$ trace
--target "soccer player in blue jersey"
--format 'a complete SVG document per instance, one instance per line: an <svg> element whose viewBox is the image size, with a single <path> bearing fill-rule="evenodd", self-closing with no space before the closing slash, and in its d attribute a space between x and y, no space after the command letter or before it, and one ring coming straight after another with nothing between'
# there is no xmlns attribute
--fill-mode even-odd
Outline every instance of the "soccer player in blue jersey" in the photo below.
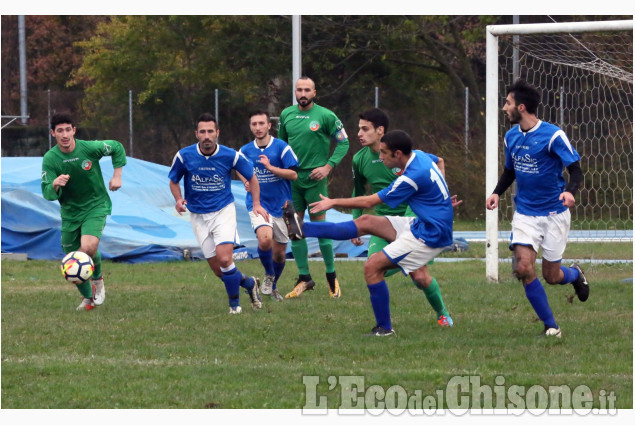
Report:
<svg viewBox="0 0 635 425"><path fill-rule="evenodd" d="M572 284L580 301L585 302L589 295L589 286L581 267L575 263L568 267L562 266L561 262L570 229L571 215L569 210L575 203L575 195L582 181L582 173L580 167L580 157L563 131L555 125L540 120L536 115L541 96L539 90L520 78L508 89L505 103L502 109L513 126L505 135L505 161L504 170L492 194L486 199L486 206L490 211L498 207L500 197L516 179L517 191L515 198L516 210L513 215L510 248L513 252L513 273L523 284L527 298L544 325L543 336L561 337L562 333L555 320L544 289L536 274L535 267L537 252L543 248L542 274L547 283L554 285ZM565 166L569 174L569 181L566 185L563 173Z"/></svg>
<svg viewBox="0 0 635 425"><path fill-rule="evenodd" d="M384 272L396 266L425 288L434 281L426 264L453 243L453 203L444 178L440 170L427 153L413 149L412 140L406 132L399 130L388 131L380 140L380 158L387 168L401 168L404 172L387 187L371 195L332 199L322 196L320 201L310 204L311 213L317 213L337 206L347 208L372 208L382 203L394 208L406 201L416 217L363 215L354 220L340 223L308 222L303 224L302 229L305 237L325 237L340 240L350 239L368 234L377 236L390 242L385 248L369 257L364 266L364 275L370 295L370 299L377 325L371 330L371 335L378 336L394 335L389 306L389 294Z"/></svg>
<svg viewBox="0 0 635 425"><path fill-rule="evenodd" d="M176 202L176 209L179 214L189 210L193 231L209 265L216 275L222 279L229 297L230 314L238 314L242 311L239 300L240 285L246 289L253 307L257 309L261 308L258 279L254 277L246 277L238 270L233 261L233 250L237 226L234 199L231 189L231 171L235 170L249 179L253 201L253 212L268 220L268 214L260 204L260 188L251 163L245 156L230 148L217 143L219 132L216 121L210 113L204 113L198 119L195 135L199 142L177 151L169 172L170 188ZM185 194L183 197L178 182L183 178Z"/></svg>
<svg viewBox="0 0 635 425"><path fill-rule="evenodd" d="M402 170L398 168L387 168L379 158L381 138L388 131L389 123L389 117L382 109L372 108L359 114L358 137L362 146L361 150L354 155L352 163L354 186L352 197L366 195L368 186L371 193L376 193L388 186L399 176ZM424 293L428 301L437 314L437 321L440 326L452 326L453 322L444 304L440 288L436 279L432 279L431 285L425 287L413 280L414 285ZM391 216L415 216L405 202L394 209L383 203L377 205L374 211L376 215ZM368 257L384 248L389 242L373 234L368 241ZM429 154L444 176L444 160L434 155ZM360 217L363 213L363 209L353 209L352 214L353 219ZM385 271L385 278L400 271L398 267ZM363 244L362 240L358 237L350 240L354 245L359 246Z"/></svg>
<svg viewBox="0 0 635 425"><path fill-rule="evenodd" d="M261 288L263 294L270 295L274 300L279 301L285 299L277 290L277 282L285 266L287 245L289 237L286 225L282 217L282 207L287 201L291 201L291 181L297 179L298 160L292 148L285 142L270 135L271 123L268 113L263 110L257 110L250 113L249 120L250 129L255 139L243 146L240 150L254 165L254 171L260 186L260 201L262 206L269 214L269 220L253 212L253 201L250 182L239 173L239 177L244 184L247 191L246 206L250 216L251 223L258 240L258 254L265 271L265 275Z"/></svg>

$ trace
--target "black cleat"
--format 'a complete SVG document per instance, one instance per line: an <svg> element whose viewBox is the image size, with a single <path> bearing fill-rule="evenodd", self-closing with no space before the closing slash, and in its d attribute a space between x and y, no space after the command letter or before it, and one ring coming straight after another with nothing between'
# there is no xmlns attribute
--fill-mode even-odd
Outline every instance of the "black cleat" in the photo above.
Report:
<svg viewBox="0 0 635 425"><path fill-rule="evenodd" d="M575 290L577 296L581 302L585 302L589 296L589 286L583 271L578 263L574 263L569 267L577 269L579 273L579 276L577 280L571 283Z"/></svg>
<svg viewBox="0 0 635 425"><path fill-rule="evenodd" d="M387 336L396 335L394 329L392 329L388 330L380 326L377 326L373 328L369 334L366 335L371 336Z"/></svg>
<svg viewBox="0 0 635 425"><path fill-rule="evenodd" d="M286 201L283 207L282 212L283 218L287 226L288 234L289 238L293 240L299 240L304 239L304 234L302 230L303 223L303 219L296 212L293 205L290 201Z"/></svg>

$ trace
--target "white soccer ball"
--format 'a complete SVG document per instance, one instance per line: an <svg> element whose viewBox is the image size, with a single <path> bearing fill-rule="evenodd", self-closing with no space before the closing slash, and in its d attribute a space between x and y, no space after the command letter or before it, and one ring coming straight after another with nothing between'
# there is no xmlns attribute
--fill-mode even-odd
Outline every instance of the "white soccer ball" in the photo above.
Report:
<svg viewBox="0 0 635 425"><path fill-rule="evenodd" d="M67 254L63 259L61 263L61 268L62 274L65 278L68 281L75 284L80 284L88 280L92 276L94 269L94 265L91 257L85 253L80 251L74 251Z"/></svg>

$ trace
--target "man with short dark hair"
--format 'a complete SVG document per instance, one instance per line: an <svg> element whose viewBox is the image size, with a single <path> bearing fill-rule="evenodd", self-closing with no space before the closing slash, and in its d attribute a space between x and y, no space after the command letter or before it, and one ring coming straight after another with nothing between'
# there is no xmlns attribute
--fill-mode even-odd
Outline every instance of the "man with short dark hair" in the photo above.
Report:
<svg viewBox="0 0 635 425"><path fill-rule="evenodd" d="M76 128L70 115L64 114L55 114L51 120L51 134L56 140L57 144L44 155L42 163L41 186L43 197L49 201L59 200L62 223L61 230L62 249L66 253L78 250L87 254L92 258L95 268L91 279L76 286L82 295L82 300L77 310L90 310L105 301L105 288L102 270L102 258L98 248L107 217L112 212L112 203L105 186L99 160L105 156L111 156L114 172L109 184L109 189L116 192L122 185L122 167L126 165L126 153L121 143L113 140L91 141L75 139Z"/></svg>
<svg viewBox="0 0 635 425"><path fill-rule="evenodd" d="M566 247L571 219L569 208L575 205L575 196L582 181L582 173L580 167L580 157L563 131L555 125L540 120L536 115L540 99L540 91L520 78L508 89L505 103L502 109L509 121L514 125L505 135L505 161L504 170L493 192L486 201L486 208L492 210L498 207L499 198L516 179L517 189L515 198L516 208L513 218L510 248L513 252L513 273L523 284L527 298L544 325L542 335L560 338L562 333L554 318L546 293L535 272L536 256L541 247L543 252L542 273L547 283L554 285L572 284L580 301L585 302L589 295L589 285L580 266L575 262L569 267L561 266L562 256ZM566 167L569 173L569 183L565 184L562 170Z"/></svg>
<svg viewBox="0 0 635 425"><path fill-rule="evenodd" d="M372 336L387 336L395 334L392 325L389 304L389 292L385 280L385 271L397 267L423 286L429 286L433 280L426 264L452 244L453 203L444 178L438 167L427 153L414 149L410 135L400 130L393 130L386 133L381 139L380 156L385 166L400 168L404 172L387 187L374 194L350 198L331 199L323 196L321 201L310 204L311 212L318 213L336 206L347 208L372 208L384 203L393 208L406 201L416 217L362 215L354 220L338 223L325 222L321 223L309 222L301 225L305 237L325 237L344 240L370 234L387 240L389 244L382 250L372 255L364 264L364 273L376 322L371 332Z"/></svg>
<svg viewBox="0 0 635 425"><path fill-rule="evenodd" d="M293 150L286 142L270 135L271 124L269 114L263 110L257 110L250 113L249 124L254 140L243 146L240 150L254 165L254 170L261 189L260 201L262 206L269 214L269 220L253 212L253 202L250 183L244 176L237 174L247 189L246 206L250 216L250 220L258 241L258 256L266 272L261 287L261 293L271 296L273 300L280 301L285 298L277 291L277 282L286 264L286 251L289 237L285 223L282 217L282 209L286 202L291 200L291 182L297 178L298 160Z"/></svg>
<svg viewBox="0 0 635 425"><path fill-rule="evenodd" d="M246 157L235 150L217 143L219 132L216 121L210 113L204 113L198 119L195 133L198 143L186 147L176 152L169 174L171 192L176 202L175 209L180 213L190 211L190 219L195 236L211 269L224 283L229 301L229 314L240 314L242 310L239 299L240 287L245 288L254 309L260 309L262 305L259 292L259 280L254 277L246 277L238 270L233 261L233 252L237 225L234 199L231 189L231 173L234 169L250 181L254 213L268 219L268 214L260 204L260 188L251 163ZM182 195L179 182L183 177L185 193Z"/></svg>

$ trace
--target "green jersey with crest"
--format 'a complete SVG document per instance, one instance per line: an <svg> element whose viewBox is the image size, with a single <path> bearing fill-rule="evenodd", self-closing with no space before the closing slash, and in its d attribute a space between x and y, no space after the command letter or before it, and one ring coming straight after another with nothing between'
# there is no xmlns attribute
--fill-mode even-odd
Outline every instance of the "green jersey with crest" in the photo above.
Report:
<svg viewBox="0 0 635 425"><path fill-rule="evenodd" d="M309 170L329 164L334 167L340 162L347 152L349 147L349 140L341 122L333 112L314 103L309 110L303 111L296 105L289 106L282 111L279 122L278 137L289 144L298 158L300 170ZM337 144L333 153L329 158L331 140L335 140Z"/></svg>
<svg viewBox="0 0 635 425"><path fill-rule="evenodd" d="M401 170L396 168L392 169L385 166L383 162L379 157L379 153L373 151L370 147L365 146L354 155L352 161L352 170L354 182L353 197L366 195L367 190L365 186L368 186L373 194L389 186L398 176ZM398 216L403 216L407 208L407 203L401 204L395 208L390 208L387 204L381 203L375 207L376 214L383 216L387 215ZM353 209L352 214L354 219L362 215L363 209Z"/></svg>
<svg viewBox="0 0 635 425"><path fill-rule="evenodd" d="M76 143L75 149L69 153L62 152L57 144L44 155L42 165L41 184L42 196L49 201L59 200L63 229L65 221L74 222L81 221L90 213L102 211L104 215L110 215L112 208L112 203L105 186L99 161L103 156L111 156L114 169L122 167L126 164L126 155L122 144L114 140L94 141L86 141L75 139ZM70 177L66 185L56 192L53 188L53 181L61 174L68 174Z"/></svg>

